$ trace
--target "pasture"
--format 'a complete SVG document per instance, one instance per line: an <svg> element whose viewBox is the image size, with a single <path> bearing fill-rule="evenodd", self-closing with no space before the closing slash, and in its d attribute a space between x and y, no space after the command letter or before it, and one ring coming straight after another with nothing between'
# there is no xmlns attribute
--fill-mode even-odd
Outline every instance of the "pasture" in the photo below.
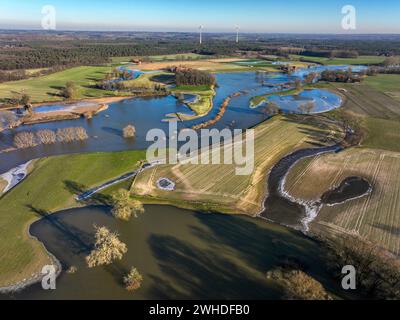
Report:
<svg viewBox="0 0 400 320"><path fill-rule="evenodd" d="M382 74L374 76L367 77L364 82L367 86L376 90L384 93L400 102L400 75Z"/></svg>
<svg viewBox="0 0 400 320"><path fill-rule="evenodd" d="M84 66L82 67L76 67L44 76L23 80L1 83L0 86L0 99L8 98L12 98L13 94L22 92L23 91L30 95L33 103L37 103L51 101L59 101L63 99L60 95L60 91L68 81L72 81L78 86L77 95L77 99L90 98L97 98L105 96L115 96L114 92L105 91L100 89L94 88L96 81L104 78L105 74L111 71L111 67L101 66Z"/></svg>
<svg viewBox="0 0 400 320"><path fill-rule="evenodd" d="M268 71L276 71L276 68L266 67L265 68L261 67L259 68L255 66L240 65L233 62L243 61L243 59L237 58L222 58L218 59L209 59L187 60L163 61L143 63L136 68L147 71L158 70L162 70L174 66L179 66L197 69L206 71L211 72L224 72L245 71L261 69Z"/></svg>
<svg viewBox="0 0 400 320"><path fill-rule="evenodd" d="M311 224L311 231L317 233L321 232L348 233L358 235L387 249L396 255L400 255L400 239L399 235L400 225L400 153L372 149L352 148L337 154L325 154L311 159L303 160L290 171L286 181L285 190L298 199L309 200L319 200L323 193L338 186L348 176L359 176L367 179L373 186L372 193L364 197L333 206L323 206L317 217Z"/></svg>

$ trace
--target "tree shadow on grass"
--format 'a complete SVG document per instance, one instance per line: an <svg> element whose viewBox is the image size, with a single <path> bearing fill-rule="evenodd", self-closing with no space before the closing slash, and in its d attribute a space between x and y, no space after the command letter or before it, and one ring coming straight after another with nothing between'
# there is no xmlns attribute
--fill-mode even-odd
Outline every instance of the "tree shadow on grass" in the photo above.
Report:
<svg viewBox="0 0 400 320"><path fill-rule="evenodd" d="M112 196L101 193L95 193L89 198L85 200L79 201L82 203L86 205L87 206L93 205L97 205L110 206L112 202ZM64 184L66 189L73 195L80 195L88 191L90 188L80 183L74 181L68 180L63 181Z"/></svg>
<svg viewBox="0 0 400 320"><path fill-rule="evenodd" d="M339 141L333 141L329 136L334 129L336 129L338 123L324 115L302 115L293 114L284 116L284 121L297 124L298 130L309 137L307 143L317 146L333 145Z"/></svg>

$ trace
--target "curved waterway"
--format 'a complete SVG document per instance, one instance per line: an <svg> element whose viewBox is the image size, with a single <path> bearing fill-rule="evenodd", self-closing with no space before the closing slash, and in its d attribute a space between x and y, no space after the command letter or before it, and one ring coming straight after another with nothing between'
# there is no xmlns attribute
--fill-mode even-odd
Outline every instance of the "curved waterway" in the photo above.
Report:
<svg viewBox="0 0 400 320"><path fill-rule="evenodd" d="M70 274L63 272L57 280L57 290L44 291L38 283L18 293L0 296L4 299L255 299L278 299L283 297L283 288L273 281L266 278L266 272L287 264L296 265L318 280L334 295L345 298L346 293L340 289L340 282L332 278L325 270L324 254L318 243L297 231L262 220L248 217L216 214L205 214L164 206L151 205L145 207L146 213L138 218L125 223L114 219L107 207L92 207L69 210L47 216L32 225L29 232L45 244L46 248L61 261L64 271L74 265L77 269L76 273ZM86 266L85 257L91 250L94 234L93 224L109 227L111 230L119 232L121 240L127 244L129 250L122 260L108 267L101 267L90 269ZM132 266L138 267L144 278L143 286L136 293L130 293L123 288L122 278Z"/></svg>
<svg viewBox="0 0 400 320"><path fill-rule="evenodd" d="M283 187L284 179L289 171L299 160L325 153L342 151L342 148L338 145L324 147L303 149L301 149L281 159L272 169L268 178L268 196L265 201L264 206L264 211L259 215L269 220L286 226L304 231L308 231L308 223L312 221L318 208L311 208L297 202L288 195L284 194Z"/></svg>
<svg viewBox="0 0 400 320"><path fill-rule="evenodd" d="M164 121L166 115L179 112L190 113L191 111L185 104L172 96L159 97L133 98L110 104L109 109L100 113L92 119L80 119L34 124L19 127L13 130L8 130L0 133L0 151L12 147L14 134L21 131L35 131L43 129L54 129L75 126L80 126L86 129L90 138L86 141L66 144L42 145L32 148L7 152L0 152L0 174L5 172L32 159L61 154L106 151L118 151L130 149L145 149L150 143L146 141L146 134L150 129L157 128L161 129L168 133L168 123ZM261 122L267 118L266 114L262 112L262 108L254 109L249 108L249 101L252 97L264 94L277 92L282 89L276 85L293 81L296 77L281 73L240 72L216 74L218 86L214 100L214 106L208 115L198 119L178 123L178 129L190 127L208 120L215 118L224 99L240 91L241 95L233 97L223 117L213 128L247 129ZM132 122L136 128L136 137L133 141L124 139L122 135L122 128ZM306 70L299 76L304 76ZM46 111L50 107L43 107ZM332 109L338 106L333 104Z"/></svg>
<svg viewBox="0 0 400 320"><path fill-rule="evenodd" d="M241 216L206 214L165 206L146 206L146 214L126 223L114 219L107 207L92 207L68 210L43 217L30 227L31 234L43 242L48 250L60 260L64 271L73 266L78 270L72 274L64 272L58 277L56 290L46 291L38 284L29 287L21 292L0 297L14 299L241 299L278 299L283 297L284 289L274 281L266 278L266 272L278 267L290 265L303 270L321 282L330 293L341 298L349 297L340 287L340 282L332 278L326 271L324 253L318 243L298 231L260 219ZM166 129L168 124L161 120L170 112L183 107L174 97L136 98L112 104L107 111L90 120L82 119L20 127L17 131L80 125L86 128L91 138L85 143L35 148L0 154L0 173L33 158L62 153L140 149L146 147L145 134L148 129L157 128ZM218 111L219 106L226 97L241 91L241 95L233 99L222 120L216 124L217 128L248 128L264 120L266 116L261 111L249 109L249 99L253 96L273 92L276 88L267 87L264 83L281 83L288 80L288 76L283 74L232 73L217 75L219 86L212 110L209 115L200 119L178 124L182 127L189 127L198 122L213 118ZM278 191L283 176L297 159L323 152L336 151L334 146L325 149L306 149L282 159L270 174L270 194L265 204L268 219L273 220L280 214L286 221L276 221L288 225L299 225L303 212L301 207L289 201L285 202ZM120 234L120 238L128 245L128 252L121 261L110 266L88 269L85 263L85 257L93 247L94 231L93 225L106 226ZM123 289L122 278L132 266L137 267L144 276L143 288L132 294ZM121 128L132 121L138 130L136 140L130 143L121 138ZM3 133L0 140L4 145L10 137Z"/></svg>

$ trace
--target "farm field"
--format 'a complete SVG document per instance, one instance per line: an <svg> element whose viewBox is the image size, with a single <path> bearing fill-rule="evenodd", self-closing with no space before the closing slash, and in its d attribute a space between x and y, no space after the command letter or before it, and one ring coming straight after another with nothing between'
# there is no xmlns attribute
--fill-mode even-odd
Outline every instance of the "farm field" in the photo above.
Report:
<svg viewBox="0 0 400 320"><path fill-rule="evenodd" d="M253 215L261 210L266 191L266 177L268 172L275 163L285 155L295 150L306 147L319 140L321 136L329 136L333 139L338 139L341 135L338 128L324 117L314 117L277 116L262 123L255 128L255 136L254 169L250 175L236 175L235 170L236 166L232 164L191 164L161 165L145 171L138 176L131 189L133 194L150 203L154 202L172 204L177 206L230 213L243 213ZM172 192L158 189L155 182L164 177L168 178L176 183L176 189ZM224 148L218 146L211 152L222 155ZM334 141L327 139L325 143L332 144ZM209 151L203 151L206 157L210 155ZM232 150L231 143L227 150Z"/></svg>
<svg viewBox="0 0 400 320"><path fill-rule="evenodd" d="M43 265L47 263L49 259L42 245L37 241L28 236L28 228L31 223L45 215L61 209L80 205L74 200L73 195L105 182L135 169L139 160L143 159L145 155L143 151L126 151L111 153L98 153L61 156L46 158L35 161L34 168L28 177L11 191L1 197L0 218L0 255L2 263L0 265L0 287L14 283L30 277L34 272L38 272ZM105 197L97 197L98 204L103 202Z"/></svg>
<svg viewBox="0 0 400 320"><path fill-rule="evenodd" d="M19 93L23 91L30 95L33 103L37 103L51 101L58 101L63 99L60 95L60 91L68 81L72 81L78 86L77 99L90 98L96 98L106 96L115 96L114 92L92 88L96 81L103 78L107 72L111 72L111 68L106 66L99 66L95 67L91 66L84 66L82 67L76 67L48 75L30 79L8 82L0 84L0 99L5 98L11 98L14 93Z"/></svg>
<svg viewBox="0 0 400 320"><path fill-rule="evenodd" d="M236 58L221 58L219 59L211 59L189 60L163 61L157 62L143 63L137 68L139 69L148 71L157 70L161 70L173 66L183 66L206 71L213 72L220 72L241 71L256 70L256 67L241 66L232 62L242 61L244 59ZM276 71L276 68L267 67L265 70L268 71Z"/></svg>
<svg viewBox="0 0 400 320"><path fill-rule="evenodd" d="M325 65L348 65L346 64L355 65L374 65L382 63L385 59L385 57L375 56L360 56L357 58L335 58L317 57L297 55L290 55L291 58L296 60L303 59L313 62L318 63Z"/></svg>
<svg viewBox="0 0 400 320"><path fill-rule="evenodd" d="M334 84L330 87L334 89L345 98L345 102L342 111L347 112L359 119L358 121L365 132L365 136L360 145L366 147L391 151L400 151L400 147L398 140L400 137L400 102L383 92L383 87L379 80L385 81L385 77L368 77L366 80L372 81L377 84L372 88L367 81L361 85L345 84ZM399 88L397 92L400 92Z"/></svg>
<svg viewBox="0 0 400 320"><path fill-rule="evenodd" d="M345 98L344 110L348 111L356 115L387 119L393 119L400 118L400 102L394 99L383 92L376 89L370 86L366 83L361 84L332 84L332 87L337 89L339 93L343 95Z"/></svg>
<svg viewBox="0 0 400 320"><path fill-rule="evenodd" d="M371 88L384 93L395 99L400 102L400 75L382 74L366 78L364 83Z"/></svg>
<svg viewBox="0 0 400 320"><path fill-rule="evenodd" d="M285 190L298 199L309 200L318 200L324 192L337 186L348 176L359 176L367 179L373 186L372 193L364 197L333 206L323 206L317 217L311 224L311 231L316 233L323 232L340 232L356 234L387 249L396 255L400 255L400 239L399 235L400 225L400 153L394 152L363 148L354 148L335 154L328 154L302 161L291 170L286 181Z"/></svg>

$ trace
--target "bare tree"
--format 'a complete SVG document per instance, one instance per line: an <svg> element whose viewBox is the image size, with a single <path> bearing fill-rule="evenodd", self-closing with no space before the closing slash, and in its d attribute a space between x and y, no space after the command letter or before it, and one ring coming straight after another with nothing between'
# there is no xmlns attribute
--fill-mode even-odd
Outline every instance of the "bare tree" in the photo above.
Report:
<svg viewBox="0 0 400 320"><path fill-rule="evenodd" d="M113 205L112 214L118 219L128 221L131 217L133 213L136 218L138 214L144 214L144 209L142 203L139 201L131 199L129 191L122 189L119 190L112 194Z"/></svg>
<svg viewBox="0 0 400 320"><path fill-rule="evenodd" d="M82 141L86 139L88 139L88 137L87 133L85 129L81 127L69 127L65 128L59 128L56 133L58 141L63 143L67 143L75 141Z"/></svg>
<svg viewBox="0 0 400 320"><path fill-rule="evenodd" d="M132 291L136 290L140 288L143 280L143 278L139 271L136 268L132 267L130 271L124 278L124 282L125 286L128 291Z"/></svg>
<svg viewBox="0 0 400 320"><path fill-rule="evenodd" d="M126 126L123 130L123 134L124 138L134 138L136 133L136 130L134 126L130 124Z"/></svg>
<svg viewBox="0 0 400 320"><path fill-rule="evenodd" d="M127 251L127 245L118 239L118 234L112 232L104 226L102 227L95 227L96 231L95 238L95 246L90 255L86 257L87 264L91 268L98 266L104 265L108 265L112 263L116 260L121 260L123 256Z"/></svg>
<svg viewBox="0 0 400 320"><path fill-rule="evenodd" d="M14 145L18 148L27 148L37 146L37 143L38 145L35 135L31 132L26 132L28 131L24 132L21 132L17 133L14 137Z"/></svg>
<svg viewBox="0 0 400 320"><path fill-rule="evenodd" d="M279 113L280 111L279 105L275 102L273 101L269 101L266 107L264 108L262 112L266 114L271 116Z"/></svg>
<svg viewBox="0 0 400 320"><path fill-rule="evenodd" d="M295 86L296 90L300 90L302 86L302 82L300 78L296 78L295 81Z"/></svg>
<svg viewBox="0 0 400 320"><path fill-rule="evenodd" d="M15 122L17 121L17 117L14 112L10 111L0 111L0 131L12 127Z"/></svg>
<svg viewBox="0 0 400 320"><path fill-rule="evenodd" d="M57 138L55 132L51 130L47 129L43 129L45 130L41 130L36 133L37 138L40 143L45 144L47 145L56 143L57 142Z"/></svg>

